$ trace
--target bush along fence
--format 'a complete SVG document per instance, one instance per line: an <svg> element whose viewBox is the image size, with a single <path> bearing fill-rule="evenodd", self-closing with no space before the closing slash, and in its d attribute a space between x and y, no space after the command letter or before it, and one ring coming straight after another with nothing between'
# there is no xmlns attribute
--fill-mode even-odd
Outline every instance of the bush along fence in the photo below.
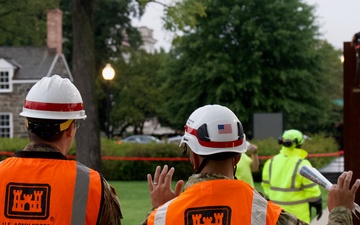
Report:
<svg viewBox="0 0 360 225"><path fill-rule="evenodd" d="M186 157L182 155L183 149L173 144L140 144L124 143L119 145L116 140L101 139L102 168L101 172L106 179L111 180L145 180L148 173L153 174L157 165L167 165L175 168L174 180L182 179L185 180L194 172ZM344 153L338 150L338 146L333 138L327 137L320 135L314 135L311 140L307 140L302 147L309 152L308 158L314 167L319 169L327 165L335 158L342 155ZM261 173L264 162L279 152L280 146L275 139L270 138L265 140L251 140L252 143L258 146L259 152L260 166L259 171L253 174L255 181L261 181ZM27 140L20 141L16 140L0 138L0 159L12 156L14 151L23 149L27 142ZM69 152L68 159L76 159L75 143Z"/></svg>

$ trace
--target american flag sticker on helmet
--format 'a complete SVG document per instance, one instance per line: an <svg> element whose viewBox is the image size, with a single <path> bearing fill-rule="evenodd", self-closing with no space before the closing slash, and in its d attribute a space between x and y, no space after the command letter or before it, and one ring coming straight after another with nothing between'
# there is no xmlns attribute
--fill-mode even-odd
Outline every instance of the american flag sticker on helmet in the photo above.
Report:
<svg viewBox="0 0 360 225"><path fill-rule="evenodd" d="M231 124L219 124L218 126L218 130L219 134L227 134L232 133L232 129Z"/></svg>

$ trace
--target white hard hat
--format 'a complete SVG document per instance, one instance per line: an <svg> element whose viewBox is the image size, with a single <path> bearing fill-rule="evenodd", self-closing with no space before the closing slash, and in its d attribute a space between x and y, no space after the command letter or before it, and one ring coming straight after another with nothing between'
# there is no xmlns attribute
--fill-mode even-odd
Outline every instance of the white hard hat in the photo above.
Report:
<svg viewBox="0 0 360 225"><path fill-rule="evenodd" d="M33 86L28 93L24 102L23 111L19 114L22 116L31 118L50 119L60 120L77 119L86 119L85 111L83 107L83 102L80 93L73 83L67 78L62 78L58 75L54 75L51 77L44 77Z"/></svg>
<svg viewBox="0 0 360 225"><path fill-rule="evenodd" d="M180 147L185 143L190 147L193 152L199 155L214 155L212 154L227 152L242 153L246 152L246 138L240 121L232 111L226 107L218 105L206 105L195 110L190 116L187 121L185 129L185 133L180 143Z"/></svg>

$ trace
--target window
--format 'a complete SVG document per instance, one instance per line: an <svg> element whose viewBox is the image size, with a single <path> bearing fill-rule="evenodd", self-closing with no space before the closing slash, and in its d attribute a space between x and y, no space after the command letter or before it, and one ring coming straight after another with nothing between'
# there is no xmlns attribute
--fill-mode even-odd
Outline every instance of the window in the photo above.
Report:
<svg viewBox="0 0 360 225"><path fill-rule="evenodd" d="M11 93L13 90L13 78L15 70L15 69L21 67L19 66L15 66L17 65L12 62L8 61L2 58L0 58L0 93Z"/></svg>
<svg viewBox="0 0 360 225"><path fill-rule="evenodd" d="M10 78L9 71L0 71L0 90L10 90Z"/></svg>
<svg viewBox="0 0 360 225"><path fill-rule="evenodd" d="M1 138L5 137L12 138L12 114L10 113L0 113L0 138Z"/></svg>

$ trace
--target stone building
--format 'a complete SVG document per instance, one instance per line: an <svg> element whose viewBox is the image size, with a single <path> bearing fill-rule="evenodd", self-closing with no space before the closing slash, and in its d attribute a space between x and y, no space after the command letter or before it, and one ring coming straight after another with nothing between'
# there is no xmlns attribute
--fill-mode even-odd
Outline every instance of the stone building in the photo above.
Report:
<svg viewBox="0 0 360 225"><path fill-rule="evenodd" d="M24 118L18 115L22 110L23 103L27 93L33 85L43 77L51 76L57 74L65 78L73 79L67 63L62 51L62 12L58 9L48 10L47 19L47 47L7 47L1 46L0 49L0 137L26 137L27 135L24 124Z"/></svg>

